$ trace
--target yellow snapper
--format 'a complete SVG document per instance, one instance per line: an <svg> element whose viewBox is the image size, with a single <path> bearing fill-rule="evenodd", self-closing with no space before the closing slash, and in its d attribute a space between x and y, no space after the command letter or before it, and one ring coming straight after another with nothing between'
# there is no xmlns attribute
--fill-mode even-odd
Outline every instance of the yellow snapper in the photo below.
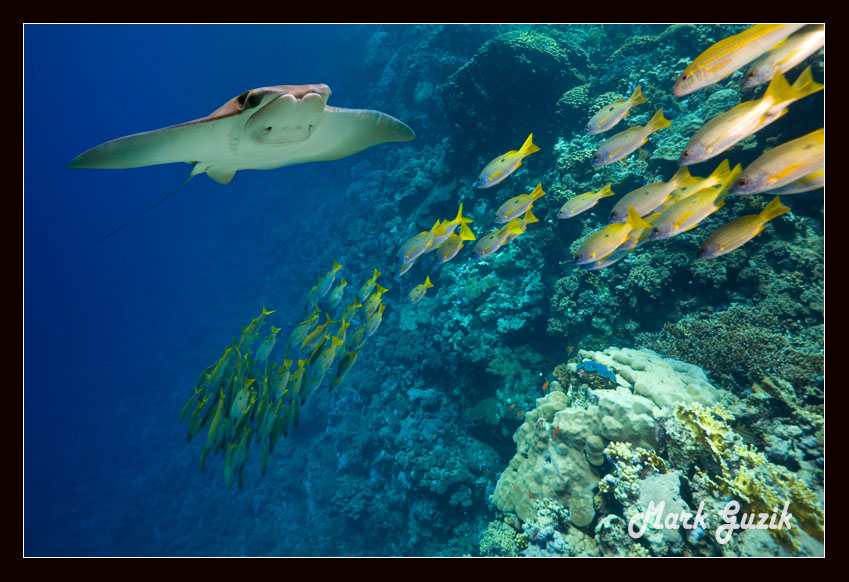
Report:
<svg viewBox="0 0 849 582"><path fill-rule="evenodd" d="M558 215L558 219L564 219L573 217L595 206L601 198L611 197L615 195L611 188L612 184L610 182L597 192L588 192L575 196L564 203L560 209Z"/></svg>
<svg viewBox="0 0 849 582"><path fill-rule="evenodd" d="M336 373L330 385L330 390L338 386L343 380L348 371L356 361L358 357L358 350L348 351L339 362Z"/></svg>
<svg viewBox="0 0 849 582"><path fill-rule="evenodd" d="M705 240L699 248L699 258L713 258L735 250L753 238L762 231L767 222L789 211L789 207L782 205L778 195L759 214L742 216L714 230Z"/></svg>
<svg viewBox="0 0 849 582"><path fill-rule="evenodd" d="M661 205L660 209L664 210L673 204L678 202L700 190L723 183L732 170L727 159L721 162L707 178L696 178L694 182L684 186L680 187L673 191L668 201Z"/></svg>
<svg viewBox="0 0 849 582"><path fill-rule="evenodd" d="M630 231L626 240L615 250L632 250L648 242L652 231L651 228L637 228ZM648 216L644 217L644 220L652 227L662 214L662 212L656 212Z"/></svg>
<svg viewBox="0 0 849 582"><path fill-rule="evenodd" d="M367 299L364 305L364 317L369 318L373 314L380 304L382 295L389 290L384 288L378 284L375 291Z"/></svg>
<svg viewBox="0 0 849 582"><path fill-rule="evenodd" d="M450 221L443 221L441 227L444 232L434 236L431 245L425 250L423 254L426 254L435 250L456 231L456 226L465 225L474 221L470 218L462 216L463 205L461 202L456 218Z"/></svg>
<svg viewBox="0 0 849 582"><path fill-rule="evenodd" d="M501 224L506 223L515 218L522 216L532 205L536 200L547 194L542 190L541 183L529 194L524 194L511 198L500 206L496 212L495 224Z"/></svg>
<svg viewBox="0 0 849 582"><path fill-rule="evenodd" d="M825 86L814 81L811 74L811 67L807 67L799 76L794 84L790 86L782 73L777 71L761 99L744 102L729 110L714 117L698 130L689 141L678 161L678 165L689 165L709 159L725 151L743 139L760 130L787 113L787 107L792 103L804 97L822 90Z"/></svg>
<svg viewBox="0 0 849 582"><path fill-rule="evenodd" d="M757 24L737 34L719 41L696 57L678 78L673 89L673 95L680 97L717 82L723 79L776 46L792 33L804 26L804 22L800 24Z"/></svg>
<svg viewBox="0 0 849 582"><path fill-rule="evenodd" d="M382 315L386 305L381 304L377 311L372 314L368 319L366 325L366 331L367 337L371 337L376 331L380 325L382 321Z"/></svg>
<svg viewBox="0 0 849 582"><path fill-rule="evenodd" d="M315 307L312 313L303 321L299 323L290 335L287 345L287 353L293 346L297 346L301 344L308 333L316 324L320 311L318 307Z"/></svg>
<svg viewBox="0 0 849 582"><path fill-rule="evenodd" d="M747 88L769 82L777 72L785 73L803 61L809 56L824 46L825 33L823 24L808 24L789 36L783 44L757 58L749 67L743 78L742 87Z"/></svg>
<svg viewBox="0 0 849 582"><path fill-rule="evenodd" d="M519 219L514 219L508 223L505 227L492 232L481 238L476 245L474 251L474 258L478 259L486 257L494 253L506 243L508 237L512 234L519 235L525 231L519 223Z"/></svg>
<svg viewBox="0 0 849 582"><path fill-rule="evenodd" d="M348 321L352 321L358 309L362 308L362 304L359 302L357 297L355 297L352 304L348 305L342 312L341 319Z"/></svg>
<svg viewBox="0 0 849 582"><path fill-rule="evenodd" d="M298 366L295 371L291 373L288 384L287 393L290 399L297 401L299 393L303 383L304 375L306 371L306 360L298 360Z"/></svg>
<svg viewBox="0 0 849 582"><path fill-rule="evenodd" d="M581 264L580 268L584 270L597 270L608 267L624 258L634 250L633 248L623 248L621 247L614 250L612 253L593 262Z"/></svg>
<svg viewBox="0 0 849 582"><path fill-rule="evenodd" d="M342 277L340 283L336 288L333 289L329 298L329 302L332 307L336 307L341 300L342 295L347 284L346 280Z"/></svg>
<svg viewBox="0 0 849 582"><path fill-rule="evenodd" d="M347 340L346 347L349 351L355 351L360 349L364 343L366 338L366 328L367 324L365 323L361 327L356 330Z"/></svg>
<svg viewBox="0 0 849 582"><path fill-rule="evenodd" d="M650 240L662 240L685 232L695 227L705 218L724 206L724 200L730 186L742 172L741 167L739 163L728 175L726 179L720 187L711 187L702 189L670 206L663 213L653 225Z"/></svg>
<svg viewBox="0 0 849 582"><path fill-rule="evenodd" d="M630 113L630 108L648 101L641 93L641 86L638 85L628 99L619 99L599 110L589 121L585 129L585 133L591 135L605 132L611 129Z"/></svg>
<svg viewBox="0 0 849 582"><path fill-rule="evenodd" d="M409 292L408 296L409 302L413 304L417 303L423 298L426 293L427 289L433 287L433 285L429 279L427 275L426 280L423 284L418 285Z"/></svg>
<svg viewBox="0 0 849 582"><path fill-rule="evenodd" d="M278 367L278 372L272 383L272 393L275 399L276 400L280 400L286 393L289 381L291 375L290 371L294 360L288 359L284 359L283 365Z"/></svg>
<svg viewBox="0 0 849 582"><path fill-rule="evenodd" d="M519 219L515 219L520 232L515 232L511 231L509 232L504 244L508 244L518 236L526 231L527 225L538 222L538 218L532 213L531 209L528 209L523 217Z"/></svg>
<svg viewBox="0 0 849 582"><path fill-rule="evenodd" d="M306 336L301 345L301 349L304 353L313 351L324 338L326 328L332 323L337 323L338 320L335 321L330 319L330 315L326 313L326 323L316 328Z"/></svg>
<svg viewBox="0 0 849 582"><path fill-rule="evenodd" d="M628 218L625 223L614 223L591 235L583 242L575 256L575 264L581 265L594 262L610 254L615 250L627 239L629 234L633 229L642 228L648 228L652 226L641 218L634 208L630 206Z"/></svg>
<svg viewBox="0 0 849 582"><path fill-rule="evenodd" d="M281 329L272 325L271 328L271 334L265 337L258 347L256 353L256 359L259 361L266 361L275 344L277 335Z"/></svg>
<svg viewBox="0 0 849 582"><path fill-rule="evenodd" d="M442 243L438 249L437 256L437 262L441 264L449 261L454 258L463 247L463 241L470 240L475 240L475 234L465 224L461 226L459 234L455 233L451 235L446 241Z"/></svg>
<svg viewBox="0 0 849 582"><path fill-rule="evenodd" d="M323 298L330 290L335 280L336 273L341 269L341 265L338 262L334 261L332 267L324 276L319 278L318 285L318 297Z"/></svg>
<svg viewBox="0 0 849 582"><path fill-rule="evenodd" d="M729 192L733 195L753 194L779 188L815 171L824 165L824 127L801 137L782 144L764 153L744 170Z"/></svg>
<svg viewBox="0 0 849 582"><path fill-rule="evenodd" d="M357 298L361 301L365 301L366 299L371 293L381 272L374 268L373 276L363 283L359 290L357 294Z"/></svg>
<svg viewBox="0 0 849 582"><path fill-rule="evenodd" d="M474 186L476 188L488 188L501 182L522 165L522 160L529 155L538 151L540 149L532 143L532 138L533 134L530 134L523 145L519 150L511 150L489 162L481 173Z"/></svg>
<svg viewBox="0 0 849 582"><path fill-rule="evenodd" d="M594 156L591 165L596 166L602 166L610 164L625 158L647 142L649 135L672 124L663 115L663 111L661 107L645 126L635 126L618 133L604 142Z"/></svg>
<svg viewBox="0 0 849 582"><path fill-rule="evenodd" d="M775 194L786 195L796 194L811 191L824 187L824 166L817 170L798 179L786 185L779 188L771 189L770 192Z"/></svg>
<svg viewBox="0 0 849 582"><path fill-rule="evenodd" d="M417 258L432 246L434 237L442 235L447 232L441 222L437 220L433 227L428 231L424 231L416 235L403 244L399 251L396 263L399 266L409 262L413 261Z"/></svg>
<svg viewBox="0 0 849 582"><path fill-rule="evenodd" d="M319 376L324 376L329 369L336 356L337 352L344 342L345 340L333 337L329 346L327 346L310 366L309 374L314 377Z"/></svg>
<svg viewBox="0 0 849 582"><path fill-rule="evenodd" d="M237 346L237 350L244 345L250 345L253 340L253 335L261 326L266 316L276 312L274 311L267 311L264 306L263 306L261 315L251 321L249 325L242 328L242 335Z"/></svg>
<svg viewBox="0 0 849 582"><path fill-rule="evenodd" d="M393 278L399 278L412 268L416 261L417 260L413 260L406 263L396 264L396 267L393 273Z"/></svg>
<svg viewBox="0 0 849 582"><path fill-rule="evenodd" d="M703 179L691 176L687 167L681 167L668 182L654 182L630 192L617 201L610 213L610 222L623 222L627 219L629 206L633 206L637 213L643 217L652 212L671 198L672 192L681 187L693 184Z"/></svg>

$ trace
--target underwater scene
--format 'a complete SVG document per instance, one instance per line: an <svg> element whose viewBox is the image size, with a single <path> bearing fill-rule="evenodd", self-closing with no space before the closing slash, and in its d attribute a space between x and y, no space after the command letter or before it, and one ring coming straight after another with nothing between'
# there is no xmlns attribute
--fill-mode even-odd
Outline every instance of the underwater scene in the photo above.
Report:
<svg viewBox="0 0 849 582"><path fill-rule="evenodd" d="M622 24L24 25L24 355L23 556L824 556L824 24Z"/></svg>

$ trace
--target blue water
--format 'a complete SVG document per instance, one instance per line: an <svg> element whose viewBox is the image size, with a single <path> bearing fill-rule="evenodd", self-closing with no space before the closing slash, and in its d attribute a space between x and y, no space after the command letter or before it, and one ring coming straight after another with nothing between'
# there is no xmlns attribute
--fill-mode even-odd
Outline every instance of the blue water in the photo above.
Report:
<svg viewBox="0 0 849 582"><path fill-rule="evenodd" d="M348 107L351 92L366 93L348 68L357 55L337 51L349 41L363 47L367 27L301 26L26 26L25 31L25 241L25 553L32 555L180 554L205 551L191 544L192 536L212 536L216 526L207 520L223 504L236 503L213 478L196 470L196 454L185 449L185 431L176 418L197 376L263 304L282 309L291 308L316 275L309 248L324 241L311 239L309 228L321 224L321 200L343 184L354 160L333 165L291 167L285 172L242 172L232 187L221 187L202 175L164 205L99 246L92 243L184 182L190 168L184 164L123 171L72 171L64 168L75 155L108 139L178 123L205 115L245 89L267 85L324 82L333 88L332 104ZM221 554L262 553L262 547L245 543L255 527L253 509L263 502L241 498L248 506L235 530L222 532L208 552ZM188 523L173 523L175 507L190 500L202 514Z"/></svg>
<svg viewBox="0 0 849 582"><path fill-rule="evenodd" d="M495 70L478 108L492 117L466 116L463 100L439 93L441 83L470 60L487 40L517 26L472 26L430 36L406 26L349 25L201 26L163 25L30 25L24 27L24 549L27 556L477 555L479 537L495 514L487 498L515 450L516 410L532 408L544 380L578 348L602 349L614 341L633 342L637 331L656 332L670 318L757 301L751 276L737 288L719 290L700 280L687 299L680 292L688 274L670 291L630 311L645 327L624 327L616 318L629 304L610 295L627 288L625 260L606 276L611 294L583 294L574 330L547 335L548 306L581 227L550 220L522 243L524 263L497 270L508 318L468 322L466 305L487 273L470 265L471 247L440 272L445 275L415 311L402 311L406 294L428 274L420 267L400 283L386 277L388 316L351 373L347 390L320 394L305 407L300 426L275 450L265 479L257 471L258 445L252 450L244 488L226 489L218 456L202 472L197 463L206 433L186 444L186 426L177 419L198 377L264 305L273 310L283 339L304 316L303 295L337 259L353 290L376 268L391 268L397 246L428 221L455 216L459 191L476 214L475 232L481 237L496 198L514 190L528 192L553 168L529 163L501 190L470 192L483 161L520 144L531 131L549 156L560 136L569 141L581 127L565 127L554 118L553 106L493 107L500 89L514 101L536 93L522 81L513 86L509 67ZM228 187L198 175L167 201L101 244L93 243L182 185L191 167L175 164L124 170L70 170L65 166L78 154L107 140L203 117L243 91L264 85L325 83L333 90L329 105L380 110L400 118L417 132L414 143L382 145L331 163L298 165L270 171L240 171ZM800 222L774 227L784 241L811 232L812 264L821 266L815 237L822 234L821 194L791 199ZM805 113L763 132L773 143L821 127L820 95L792 107ZM489 397L498 397L500 426L468 425L466 412ZM553 102L576 82L565 78L537 90ZM470 333L461 341L439 333L439 326L451 317ZM815 324L790 310L781 317L799 318L798 336L817 336ZM452 195L427 209L421 200L447 183ZM651 161L652 177L670 176L675 164ZM596 83L608 92L623 72L609 70ZM601 177L577 172L573 183L602 186ZM629 34L660 34L666 27L635 26ZM734 161L751 162L760 150L736 151ZM450 101L447 126L433 110ZM411 477L422 465L440 474ZM630 188L643 185L632 173L623 178ZM734 217L746 213L745 202L734 201ZM637 65L627 53L622 59L623 71ZM611 312L617 315L596 329L592 325ZM738 257L765 244L756 239ZM472 506L457 501L470 490ZM611 39L626 29L610 26Z"/></svg>

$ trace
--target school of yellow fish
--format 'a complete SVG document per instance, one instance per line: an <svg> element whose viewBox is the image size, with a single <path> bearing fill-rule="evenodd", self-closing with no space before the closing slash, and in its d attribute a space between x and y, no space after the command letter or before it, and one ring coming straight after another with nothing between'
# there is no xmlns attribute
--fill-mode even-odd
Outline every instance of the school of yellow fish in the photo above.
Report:
<svg viewBox="0 0 849 582"><path fill-rule="evenodd" d="M676 81L672 94L680 97L720 81L751 62L741 85L746 88L768 83L762 98L744 102L706 122L690 139L678 161L680 168L667 182L654 182L625 194L614 206L609 218L611 224L585 238L574 258L577 265L590 271L614 264L645 243L672 237L695 228L701 221L723 207L726 196L769 192L784 195L810 191L824 186L824 128L769 150L744 170L723 160L707 178L690 175L687 166L715 157L788 113L790 104L825 88L813 80L809 66L790 84L783 75L824 45L824 24L758 24L716 43L693 60ZM462 214L462 205L454 221L437 221L431 230L420 233L403 244L397 257L395 277L405 274L422 254L439 249L440 263L455 257L464 241L476 239ZM528 225L538 221L531 210L533 203L545 195L541 183L530 193L510 198L497 209L494 223L505 225L480 238L473 251L476 260L491 255L525 231ZM704 259L717 257L740 247L763 230L765 223L790 210L776 198L761 213L734 220L713 231L699 248L698 257ZM601 167L622 160L643 146L652 134L671 125L659 108L645 126L634 126L616 134L601 143L590 164ZM530 134L522 146L497 157L487 164L475 183L475 188L489 188L503 181L521 166L525 157L539 150ZM648 101L638 85L628 99L619 99L593 114L583 131L590 136L607 132L629 115L632 108ZM603 198L615 196L612 183L598 191L579 194L566 201L558 211L558 219L569 219L595 206ZM429 278L408 294L412 303L420 301L430 284ZM453 234L459 224L460 234Z"/></svg>
<svg viewBox="0 0 849 582"><path fill-rule="evenodd" d="M282 365L270 358L281 329L273 326L252 353L252 346L259 338L267 317L275 312L263 308L262 313L242 329L241 337L226 348L220 358L202 373L180 416L181 423L188 418L187 441L208 427L206 443L201 454L200 465L203 470L209 453L224 455L224 478L228 489L236 477L240 489L244 482L244 469L253 441L261 446L260 471L265 476L269 458L281 436L287 437L290 431L298 426L301 408L327 377L330 391L339 386L358 357L360 350L381 324L384 310L381 297L387 291L376 282L381 273L377 269L362 285L346 307L337 310L336 320L325 310L325 322L319 326L322 312L320 305L324 298L331 308L339 307L347 282L343 279L334 287L341 264L334 262L332 268L307 292L305 305L307 317L295 326L288 339ZM348 329L356 321L356 329L349 334ZM335 363L336 372L330 371Z"/></svg>
<svg viewBox="0 0 849 582"><path fill-rule="evenodd" d="M744 169L724 160L705 178L691 175L687 166L712 158L788 113L788 105L825 88L813 80L809 66L790 85L784 74L824 45L824 25L760 24L718 42L694 59L678 78L672 92L680 97L722 80L750 62L743 87L769 83L762 97L739 105L711 119L693 135L679 158L679 169L667 182L654 182L625 194L612 208L607 226L585 238L575 256L575 264L586 270L602 269L617 262L641 245L684 233L724 206L726 196L769 192L786 195L815 190L824 186L824 128L772 148ZM388 290L376 282L381 273L377 269L333 320L325 310L325 322L319 326L322 299L334 310L340 305L348 282L343 278L333 287L341 265L335 264L306 294L307 317L290 333L282 365L268 360L280 329L273 326L252 355L250 347L258 338L269 312L265 310L242 330L241 338L227 347L218 361L203 372L181 414L181 422L188 417L188 440L209 425L207 441L200 458L202 468L209 453L225 455L224 477L229 488L235 475L241 487L251 441L262 444L260 467L263 475L276 442L298 424L300 409L338 363L329 388L337 387L355 362L364 343L381 325L384 308L381 297ZM393 274L399 279L424 255L434 251L440 264L454 259L467 241L476 240L474 259L488 257L524 233L529 225L538 221L531 207L546 194L539 183L532 192L507 199L496 211L494 222L502 226L477 240L461 203L454 219L437 220L431 229L416 234L399 247ZM738 218L714 230L699 247L698 258L708 259L733 251L761 232L767 222L789 211L776 195L761 213ZM654 133L671 125L659 108L645 126L633 126L603 141L591 162L594 167L614 163L637 151ZM492 159L479 175L474 188L489 188L502 182L520 167L524 158L540 150L530 134L521 147ZM628 99L620 99L596 112L584 129L591 136L609 131L630 113L631 108L647 102L639 85ZM602 198L616 196L610 183L600 190L571 197L558 211L558 219L572 218L594 207ZM406 295L411 305L421 301L432 286L429 275ZM358 328L348 335L348 328L358 318Z"/></svg>

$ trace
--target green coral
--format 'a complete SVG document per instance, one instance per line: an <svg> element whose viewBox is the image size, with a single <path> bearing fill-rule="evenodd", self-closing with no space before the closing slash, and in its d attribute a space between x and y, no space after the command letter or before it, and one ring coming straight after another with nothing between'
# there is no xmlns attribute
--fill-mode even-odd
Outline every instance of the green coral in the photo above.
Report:
<svg viewBox="0 0 849 582"><path fill-rule="evenodd" d="M483 556L499 556L514 557L518 556L519 549L516 532L513 528L502 521L492 521L488 525L486 530L481 537L480 544L480 554Z"/></svg>
<svg viewBox="0 0 849 582"><path fill-rule="evenodd" d="M789 511L802 530L822 542L824 534L824 515L819 506L819 500L807 485L786 468L770 463L762 453L741 443L728 423L734 417L719 405L709 409L696 402L686 403L679 402L674 405L673 418L691 433L696 443L709 453L715 468L712 475L696 466L696 475L704 480L709 490L722 495L730 495L741 501L746 513L769 513L789 501ZM780 543L791 550L798 550L800 546L792 527L791 520L791 529L769 529L770 534Z"/></svg>

